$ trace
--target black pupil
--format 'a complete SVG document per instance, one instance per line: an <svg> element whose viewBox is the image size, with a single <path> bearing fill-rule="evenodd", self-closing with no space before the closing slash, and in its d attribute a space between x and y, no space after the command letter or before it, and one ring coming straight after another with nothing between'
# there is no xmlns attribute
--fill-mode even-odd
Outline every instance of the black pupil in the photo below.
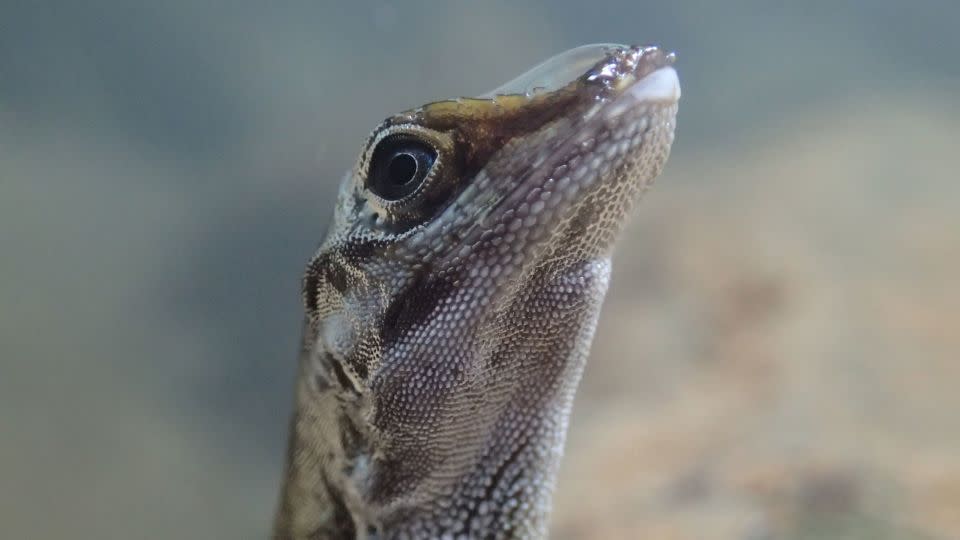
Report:
<svg viewBox="0 0 960 540"><path fill-rule="evenodd" d="M415 157L408 153L404 153L393 156L388 166L388 177L391 182L397 185L402 185L407 183L414 179L418 169L418 163Z"/></svg>
<svg viewBox="0 0 960 540"><path fill-rule="evenodd" d="M368 183L368 187L379 196L388 200L398 200L415 191L427 177L436 159L437 153L430 145L410 136L387 137L379 143L372 156Z"/></svg>

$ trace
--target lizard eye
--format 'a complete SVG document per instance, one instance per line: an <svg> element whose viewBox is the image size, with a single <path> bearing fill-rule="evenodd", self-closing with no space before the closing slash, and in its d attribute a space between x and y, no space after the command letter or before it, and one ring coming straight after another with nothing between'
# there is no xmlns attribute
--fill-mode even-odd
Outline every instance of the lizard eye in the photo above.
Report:
<svg viewBox="0 0 960 540"><path fill-rule="evenodd" d="M457 185L458 177L458 154L453 134L409 123L390 125L375 130L358 162L354 185L360 188L371 219L369 226L397 231L407 229L432 217L448 202Z"/></svg>
<svg viewBox="0 0 960 540"><path fill-rule="evenodd" d="M367 187L374 193L386 201L397 201L416 191L427 177L437 158L437 152L432 146L409 134L397 134L383 139L378 143L371 156Z"/></svg>

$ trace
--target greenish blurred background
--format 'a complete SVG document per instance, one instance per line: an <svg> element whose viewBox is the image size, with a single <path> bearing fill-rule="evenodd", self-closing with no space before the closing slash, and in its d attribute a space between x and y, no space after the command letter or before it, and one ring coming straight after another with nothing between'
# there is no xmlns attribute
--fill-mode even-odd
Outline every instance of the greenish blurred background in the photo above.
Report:
<svg viewBox="0 0 960 540"><path fill-rule="evenodd" d="M673 157L627 232L615 262L614 282L575 411L555 504L555 538L740 539L960 539L960 118L960 3L952 2L625 2L227 2L96 0L84 2L5 2L0 9L0 538L263 538L269 529L283 456L300 320L299 276L326 228L336 184L368 132L385 115L434 99L484 92L558 51L589 42L656 42L677 51L684 94Z"/></svg>

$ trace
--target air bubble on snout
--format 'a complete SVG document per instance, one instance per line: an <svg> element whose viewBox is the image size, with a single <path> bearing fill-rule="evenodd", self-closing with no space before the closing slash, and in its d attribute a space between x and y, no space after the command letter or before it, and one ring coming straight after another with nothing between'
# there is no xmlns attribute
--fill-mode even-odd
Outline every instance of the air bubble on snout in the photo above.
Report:
<svg viewBox="0 0 960 540"><path fill-rule="evenodd" d="M612 44L592 44L575 48L559 54L547 60L528 71L491 91L480 95L479 98L490 98L500 95L524 95L531 96L541 92L550 92L564 87L605 58L614 50L626 48L626 45Z"/></svg>

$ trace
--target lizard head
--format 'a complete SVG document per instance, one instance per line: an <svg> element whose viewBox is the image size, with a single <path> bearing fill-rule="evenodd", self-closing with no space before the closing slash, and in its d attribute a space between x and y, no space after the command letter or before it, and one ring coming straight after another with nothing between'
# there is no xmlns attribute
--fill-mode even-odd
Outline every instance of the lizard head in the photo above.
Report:
<svg viewBox="0 0 960 540"><path fill-rule="evenodd" d="M346 506L369 526L429 534L457 530L476 534L492 527L533 533L543 528L573 395L584 365L607 283L611 250L635 202L665 164L672 143L679 91L672 55L653 47L593 45L566 52L484 96L431 103L390 117L374 130L342 185L331 229L303 279L307 319L298 398L297 431L319 430L309 422L336 422L330 470L324 483L349 486ZM337 412L312 414L325 404Z"/></svg>

